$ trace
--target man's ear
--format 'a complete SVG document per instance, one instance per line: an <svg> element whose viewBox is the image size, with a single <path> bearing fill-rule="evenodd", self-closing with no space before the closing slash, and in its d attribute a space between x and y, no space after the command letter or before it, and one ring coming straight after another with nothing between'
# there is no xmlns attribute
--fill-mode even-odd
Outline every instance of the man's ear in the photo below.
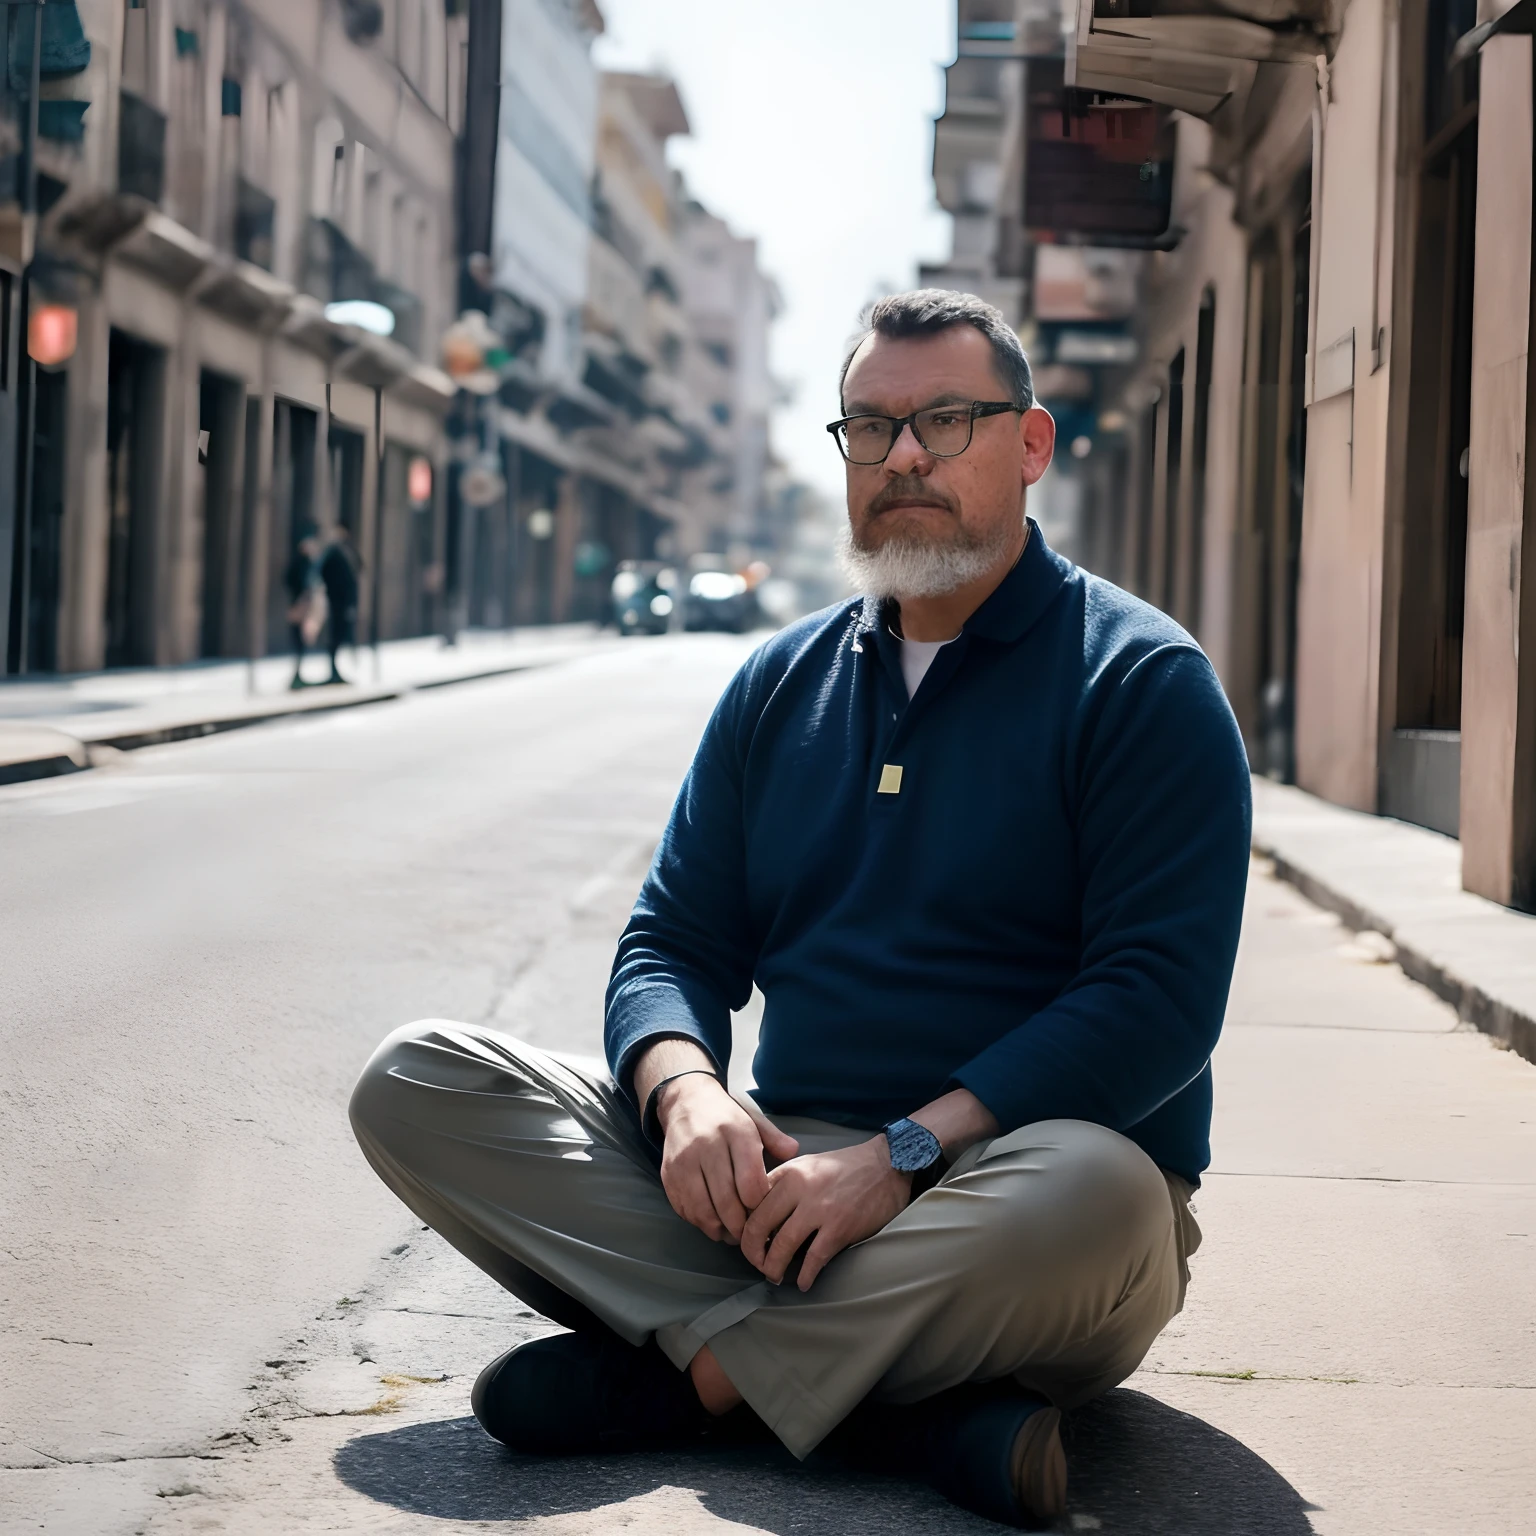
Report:
<svg viewBox="0 0 1536 1536"><path fill-rule="evenodd" d="M1020 421L1020 434L1023 451L1022 464L1022 478L1025 485L1032 485L1041 478L1050 464L1053 456L1056 431L1055 423L1049 412L1042 407L1035 406L1022 414Z"/></svg>

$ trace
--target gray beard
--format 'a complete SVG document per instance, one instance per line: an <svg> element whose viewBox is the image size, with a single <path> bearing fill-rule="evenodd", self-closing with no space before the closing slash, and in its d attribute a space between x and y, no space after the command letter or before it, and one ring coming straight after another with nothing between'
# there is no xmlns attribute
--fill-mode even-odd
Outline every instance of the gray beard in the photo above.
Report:
<svg viewBox="0 0 1536 1536"><path fill-rule="evenodd" d="M839 536L838 559L851 584L862 592L877 598L925 598L943 596L985 576L1006 552L1012 531L1006 525L982 540L962 533L957 541L936 542L895 535L871 550L857 544L850 524L844 524Z"/></svg>

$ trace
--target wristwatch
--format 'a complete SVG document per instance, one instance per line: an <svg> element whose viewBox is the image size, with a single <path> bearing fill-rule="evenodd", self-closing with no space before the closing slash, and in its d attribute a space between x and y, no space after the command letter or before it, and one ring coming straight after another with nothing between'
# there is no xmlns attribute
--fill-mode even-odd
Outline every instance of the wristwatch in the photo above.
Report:
<svg viewBox="0 0 1536 1536"><path fill-rule="evenodd" d="M949 1164L939 1140L930 1130L908 1118L900 1118L881 1128L888 1141L892 1169L912 1174L912 1194L914 1198L936 1185L948 1170Z"/></svg>

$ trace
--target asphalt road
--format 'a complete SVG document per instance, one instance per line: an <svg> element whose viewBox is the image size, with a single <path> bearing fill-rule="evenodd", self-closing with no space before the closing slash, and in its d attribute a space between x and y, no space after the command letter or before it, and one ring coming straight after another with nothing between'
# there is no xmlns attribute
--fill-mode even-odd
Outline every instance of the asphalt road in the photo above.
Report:
<svg viewBox="0 0 1536 1536"><path fill-rule="evenodd" d="M995 1531L907 1484L858 1483L769 1449L548 1463L509 1457L467 1419L467 1385L483 1359L545 1326L396 1207L351 1146L342 1107L359 1063L390 1025L427 1014L487 1021L545 1044L594 1053L611 947L708 708L747 645L719 637L628 644L560 667L330 718L136 754L113 770L0 792L0 875L8 1004L0 1021L0 1465L0 1531L203 1533L323 1532L837 1536ZM1071 1510L1060 1529L1140 1536L1391 1536L1426 1530L1526 1536L1536 1493L1536 1069L1458 1024L1453 1012L1256 865L1228 1026L1216 1058L1215 1164L1196 1202L1205 1235L1187 1305L1134 1378L1070 1422Z"/></svg>
<svg viewBox="0 0 1536 1536"><path fill-rule="evenodd" d="M0 1026L0 1350L0 1459L21 1469L185 1455L242 1418L253 1376L281 1336L359 1283L402 1230L402 1212L357 1155L343 1115L348 1088L373 1045L394 1025L429 1014L499 1022L533 1039L598 1053L605 965L595 959L578 998L540 998L541 956L567 936L580 906L620 881L628 904L710 707L751 642L693 637L629 645L562 666L327 717L133 754L110 770L0 791L0 911L4 911L5 1004ZM11 1486L87 1484L89 1477L10 1478Z"/></svg>

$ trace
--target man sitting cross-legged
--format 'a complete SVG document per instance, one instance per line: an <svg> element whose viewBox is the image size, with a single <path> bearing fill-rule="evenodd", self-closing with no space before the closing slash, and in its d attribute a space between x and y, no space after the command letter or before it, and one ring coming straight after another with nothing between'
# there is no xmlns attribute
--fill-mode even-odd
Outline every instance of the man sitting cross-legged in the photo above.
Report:
<svg viewBox="0 0 1536 1536"><path fill-rule="evenodd" d="M435 1020L396 1031L368 1063L352 1104L363 1151L409 1207L503 1285L572 1331L525 1343L485 1368L472 1397L481 1424L510 1446L531 1452L616 1451L685 1441L755 1415L799 1458L823 1443L852 1463L924 1477L963 1506L1017 1525L1054 1517L1065 1500L1059 1413L1123 1381L1182 1303L1198 1232L1187 1203L1209 1158L1210 1072L1238 937L1248 851L1249 789L1244 750L1214 672L1190 636L1159 613L1051 551L1023 504L1052 457L1054 423L1033 401L1028 361L1002 315L973 297L929 290L882 300L846 364L836 439L848 467L847 565L864 594L782 630L744 664L710 720L617 953L607 1003L610 1078L490 1031ZM731 1015L757 983L766 1000L750 1101L725 1091Z"/></svg>

